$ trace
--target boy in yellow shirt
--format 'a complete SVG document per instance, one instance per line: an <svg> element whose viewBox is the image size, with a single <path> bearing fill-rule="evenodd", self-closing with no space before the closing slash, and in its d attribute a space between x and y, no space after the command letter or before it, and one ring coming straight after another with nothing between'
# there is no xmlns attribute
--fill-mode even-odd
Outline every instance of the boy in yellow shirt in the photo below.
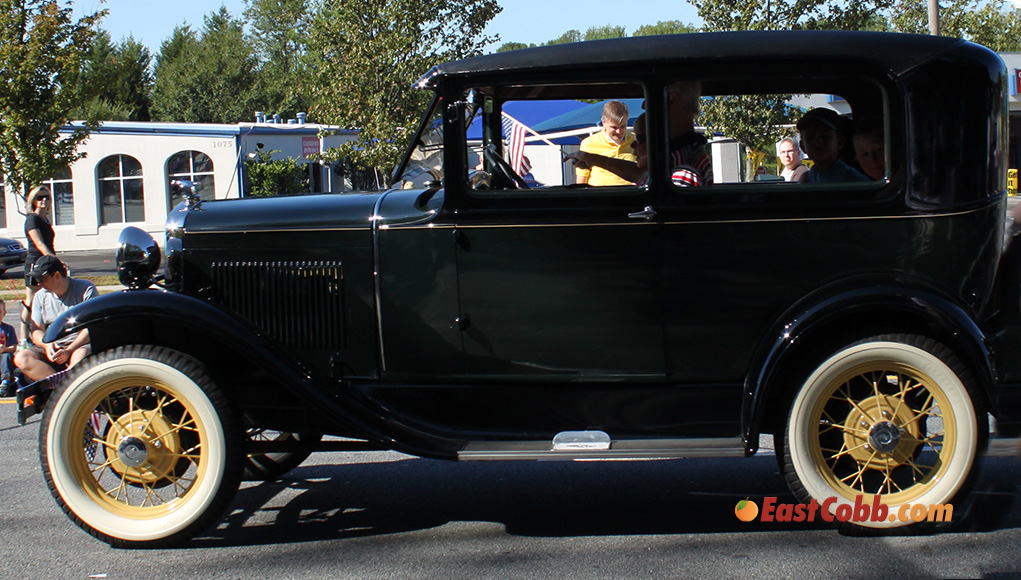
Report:
<svg viewBox="0 0 1021 580"><path fill-rule="evenodd" d="M627 131L629 112L627 105L619 101L609 101L603 106L602 119L603 130L582 140L580 151L588 153L592 153L608 157L628 160L633 162L637 160L633 148L634 135ZM628 185L632 183L619 177L615 174L598 166L589 168L576 168L577 183L599 186Z"/></svg>

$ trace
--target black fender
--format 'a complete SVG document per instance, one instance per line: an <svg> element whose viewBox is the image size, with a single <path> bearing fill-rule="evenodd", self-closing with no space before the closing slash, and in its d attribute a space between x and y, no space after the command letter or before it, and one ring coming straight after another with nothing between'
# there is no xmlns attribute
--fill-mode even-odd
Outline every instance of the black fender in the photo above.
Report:
<svg viewBox="0 0 1021 580"><path fill-rule="evenodd" d="M308 408L325 413L350 431L385 447L421 456L448 458L454 456L465 442L439 438L399 423L358 403L355 399L328 392L315 379L281 353L246 323L212 304L189 296L161 290L129 290L102 295L82 303L61 314L47 330L44 340L49 342L82 329L88 329L93 352L100 352L117 346L137 344L165 346L188 354L208 365L212 360L227 372L264 373L276 385L299 398Z"/></svg>
<svg viewBox="0 0 1021 580"><path fill-rule="evenodd" d="M791 384L789 370L802 370L805 363L814 361L810 357L833 354L828 350L839 346L835 343L828 343L827 339L849 341L887 333L920 333L938 340L954 351L972 371L988 409L997 415L996 396L998 377L994 356L987 337L973 318L963 307L934 292L902 285L870 285L836 293L798 309L778 322L772 341L762 346L747 380L742 405L742 425L747 454L755 453L771 397L793 393L800 385Z"/></svg>

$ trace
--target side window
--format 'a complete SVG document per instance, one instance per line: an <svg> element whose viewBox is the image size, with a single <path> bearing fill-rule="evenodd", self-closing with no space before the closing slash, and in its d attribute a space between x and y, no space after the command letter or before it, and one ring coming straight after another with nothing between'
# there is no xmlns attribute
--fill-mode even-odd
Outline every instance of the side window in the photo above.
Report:
<svg viewBox="0 0 1021 580"><path fill-rule="evenodd" d="M142 169L140 163L136 158L126 155L112 155L102 160L98 166L98 190L100 198L101 225L130 222L141 222L145 220L144 214Z"/></svg>
<svg viewBox="0 0 1021 580"><path fill-rule="evenodd" d="M66 168L50 179L44 181L43 185L47 186L50 190L53 198L52 213L53 225L74 225L74 211L73 188L72 173L70 168Z"/></svg>
<svg viewBox="0 0 1021 580"><path fill-rule="evenodd" d="M885 180L887 175L887 135L882 90L867 82L839 81L820 79L804 93L749 93L727 91L738 87L732 83L684 80L671 83L667 89L667 110L670 120L670 137L667 163L669 184L679 191L693 191L688 188L710 185L747 184L767 182L829 185L863 183Z"/></svg>
<svg viewBox="0 0 1021 580"><path fill-rule="evenodd" d="M469 185L479 196L504 195L549 195L555 191L561 195L630 195L645 182L645 166L640 167L635 140L635 125L643 112L644 90L640 85L605 83L593 85L520 86L479 89L474 92L476 109L467 129Z"/></svg>
<svg viewBox="0 0 1021 580"><path fill-rule="evenodd" d="M213 161L205 154L198 151L181 151L170 157L167 163L167 176L169 197L168 202L168 208L172 208L184 199L184 191L174 183L180 180L198 182L197 191L203 200L215 200L215 185Z"/></svg>

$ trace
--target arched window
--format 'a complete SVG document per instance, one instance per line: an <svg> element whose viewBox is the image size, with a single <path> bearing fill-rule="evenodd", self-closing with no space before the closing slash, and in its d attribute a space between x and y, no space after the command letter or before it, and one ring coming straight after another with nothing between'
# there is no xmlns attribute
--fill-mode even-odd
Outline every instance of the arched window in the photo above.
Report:
<svg viewBox="0 0 1021 580"><path fill-rule="evenodd" d="M185 180L198 182L198 192L203 200L215 200L213 161L205 154L198 151L181 151L170 157L167 164L167 173L169 197L169 207L173 207L183 199L181 189L172 182L178 180Z"/></svg>
<svg viewBox="0 0 1021 580"><path fill-rule="evenodd" d="M141 222L145 221L142 170L140 162L133 157L126 155L113 155L102 160L98 167L98 179L102 224L133 222Z"/></svg>
<svg viewBox="0 0 1021 580"><path fill-rule="evenodd" d="M50 189L52 196L51 217L53 225L74 225L74 217L73 184L71 168L66 168L50 179L46 180L42 184Z"/></svg>

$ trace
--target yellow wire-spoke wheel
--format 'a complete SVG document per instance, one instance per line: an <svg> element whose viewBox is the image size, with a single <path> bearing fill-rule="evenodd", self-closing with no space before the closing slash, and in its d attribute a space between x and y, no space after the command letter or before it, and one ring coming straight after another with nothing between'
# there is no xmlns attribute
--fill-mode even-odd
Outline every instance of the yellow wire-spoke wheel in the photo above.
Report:
<svg viewBox="0 0 1021 580"><path fill-rule="evenodd" d="M225 399L194 359L167 349L152 347L123 347L91 356L72 370L51 397L40 432L43 466L52 494L71 519L89 533L115 546L163 547L182 543L212 523L229 503L240 481L241 460L236 421Z"/></svg>
<svg viewBox="0 0 1021 580"><path fill-rule="evenodd" d="M915 336L883 336L845 347L818 366L808 377L792 403L784 440L784 472L792 491L800 501L836 499L829 510L834 514L839 504L853 504L860 495L863 503L871 505L876 495L894 515L901 506L909 504L945 504L951 502L970 478L983 438L984 413L978 413L970 391L971 376L952 352L931 340ZM878 528L899 527L913 523L887 519L852 523L859 526Z"/></svg>
<svg viewBox="0 0 1021 580"><path fill-rule="evenodd" d="M86 491L98 502L106 502L109 509L130 518L154 518L174 509L177 502L186 500L196 481L203 477L208 463L203 455L203 436L207 431L192 406L171 387L161 384L150 384L151 378L143 376L128 376L108 383L88 397L72 419L74 425L69 431L68 447L72 447L75 441L86 441L93 431L105 432L105 438L96 438L71 458L72 466Z"/></svg>
<svg viewBox="0 0 1021 580"><path fill-rule="evenodd" d="M957 425L952 414L944 420L942 409L950 407L946 394L931 378L916 369L895 362L871 361L847 370L831 383L818 399L811 413L817 419L810 424L809 443L816 464L831 487L843 497L853 502L857 496L883 494L885 502L897 504L912 502L933 485L952 464Z"/></svg>

